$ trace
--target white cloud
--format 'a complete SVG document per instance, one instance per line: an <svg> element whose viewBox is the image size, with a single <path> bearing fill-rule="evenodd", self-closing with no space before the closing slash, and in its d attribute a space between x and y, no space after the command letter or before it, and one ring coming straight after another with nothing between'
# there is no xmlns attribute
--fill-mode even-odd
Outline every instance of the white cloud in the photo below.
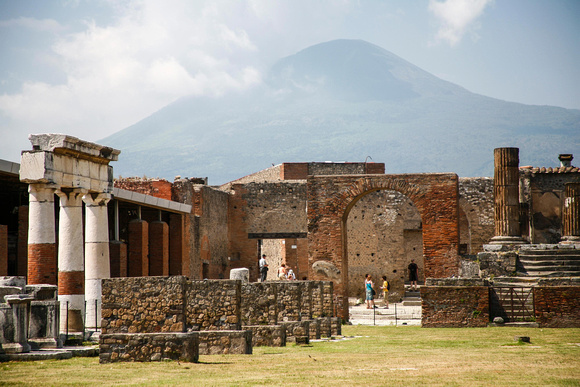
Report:
<svg viewBox="0 0 580 387"><path fill-rule="evenodd" d="M491 4L494 0L446 0L442 2L435 0L429 0L429 9L439 21L441 24L435 38L440 41L446 41L452 46L458 43L462 38L465 33L469 30L477 27L476 21L482 14L487 6Z"/></svg>

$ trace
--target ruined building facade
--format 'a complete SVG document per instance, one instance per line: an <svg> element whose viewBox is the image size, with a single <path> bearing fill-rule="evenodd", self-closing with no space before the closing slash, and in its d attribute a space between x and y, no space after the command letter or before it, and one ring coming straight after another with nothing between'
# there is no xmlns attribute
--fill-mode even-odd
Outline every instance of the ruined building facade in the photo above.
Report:
<svg viewBox="0 0 580 387"><path fill-rule="evenodd" d="M72 186L50 187L65 193L42 200L52 203L55 235L47 255L36 255L36 242L30 235L30 211L38 205L35 197L26 193L30 186L46 182L34 182L28 177L18 179L16 163L3 163L0 174L6 198L0 216L0 275L28 276L30 281L39 281L61 286L58 279L73 276L72 272L83 272L84 280L76 279L75 286L89 283L86 268L77 267L62 273L58 247L63 214L59 208L67 207L67 201L76 200L76 220L86 231L90 201L104 194L108 195L99 207L104 208L107 221L108 272L94 278L183 275L191 279L227 279L232 268L249 268L251 281L258 280L258 256L266 253L270 268L268 279L274 279L279 265L283 263L292 267L298 279L333 281L340 316L344 318L348 297L361 297L364 274L372 274L376 283L383 274L393 283L390 295L395 300L402 297L409 262L413 259L419 264L419 279L461 276L464 262L473 262L486 244L498 235L494 199L498 198L493 178L460 178L453 174L388 174L383 163L351 163L299 162L280 164L221 186L209 186L206 179L177 178L172 182L161 179L129 178L112 181L105 191L79 191L82 187ZM517 193L517 238L530 243L555 243L565 235L564 216L567 201L566 184L580 181L580 171L570 165L551 169L516 166L514 177ZM41 275L54 275L46 279L33 277L36 265L46 259L53 265L50 270L41 270ZM74 236L77 244L85 255L89 250L86 233ZM109 160L100 153L87 158L104 166ZM66 145L58 145L50 151L70 155ZM83 323L99 325L101 320L92 315ZM97 301L94 313L98 314L98 298L86 296L87 304ZM79 295L81 290L68 291L61 294ZM105 244L104 236L94 242ZM76 190L80 193L71 200L71 194ZM90 285L82 285L84 294Z"/></svg>

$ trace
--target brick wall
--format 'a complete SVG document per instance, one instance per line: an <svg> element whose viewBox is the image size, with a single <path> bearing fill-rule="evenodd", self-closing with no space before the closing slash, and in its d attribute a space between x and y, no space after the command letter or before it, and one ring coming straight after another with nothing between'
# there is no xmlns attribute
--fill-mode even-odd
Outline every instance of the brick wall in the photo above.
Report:
<svg viewBox="0 0 580 387"><path fill-rule="evenodd" d="M547 286L545 287L539 286L534 288L534 294L535 314L537 323L542 327L557 328L569 327L580 328L580 286Z"/></svg>
<svg viewBox="0 0 580 387"><path fill-rule="evenodd" d="M128 258L128 275L132 277L145 276L149 275L148 241L148 223L145 221L136 219L129 222L129 240L128 247L129 245Z"/></svg>
<svg viewBox="0 0 580 387"><path fill-rule="evenodd" d="M127 178L119 179L114 181L114 187L144 194L168 200L172 200L172 183L163 179L152 179L132 177L133 178Z"/></svg>
<svg viewBox="0 0 580 387"><path fill-rule="evenodd" d="M486 286L426 286L421 287L422 309L422 326L435 328L448 327L484 327L488 325L489 321L489 288Z"/></svg>
<svg viewBox="0 0 580 387"><path fill-rule="evenodd" d="M128 277L127 268L127 244L123 242L117 241L111 241L109 244L110 266L110 274L112 278L119 277Z"/></svg>
<svg viewBox="0 0 580 387"><path fill-rule="evenodd" d="M308 175L308 163L283 163L281 170L281 180L305 180Z"/></svg>
<svg viewBox="0 0 580 387"><path fill-rule="evenodd" d="M454 174L421 174L417 175L347 176L319 177L313 176L308 179L308 214L309 268L319 261L331 263L341 274L341 278L335 281L335 292L338 298L339 317L348 318L348 301L347 297L348 281L348 262L343 249L343 218L360 197L370 192L381 190L395 190L404 194L412 200L421 215L423 234L424 276L440 278L457 275L459 268L458 249L459 241L458 218L458 177ZM320 273L311 272L308 278L323 280Z"/></svg>
<svg viewBox="0 0 580 387"><path fill-rule="evenodd" d="M167 223L160 221L155 221L150 223L149 228L149 275L154 276L169 276L169 227Z"/></svg>

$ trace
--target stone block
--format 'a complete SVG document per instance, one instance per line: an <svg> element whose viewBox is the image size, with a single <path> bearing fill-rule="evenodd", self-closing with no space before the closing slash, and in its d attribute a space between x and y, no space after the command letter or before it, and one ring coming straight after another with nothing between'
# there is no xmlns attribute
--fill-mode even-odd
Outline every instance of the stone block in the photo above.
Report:
<svg viewBox="0 0 580 387"><path fill-rule="evenodd" d="M169 360L176 360L186 362L197 362L199 357L199 339L197 331L189 333L148 333L126 334L102 334L99 339L100 341L100 350L99 359L100 363L123 362L129 362L138 361L143 362Z"/></svg>
<svg viewBox="0 0 580 387"><path fill-rule="evenodd" d="M199 336L199 354L204 355L229 354L252 354L252 330L237 330L233 331L221 330L214 330L210 331L202 331L196 332Z"/></svg>

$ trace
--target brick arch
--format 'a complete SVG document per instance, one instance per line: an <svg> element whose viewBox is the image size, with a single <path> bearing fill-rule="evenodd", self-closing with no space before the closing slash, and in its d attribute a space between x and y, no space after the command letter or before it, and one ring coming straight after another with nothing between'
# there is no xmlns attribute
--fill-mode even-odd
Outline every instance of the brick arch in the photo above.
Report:
<svg viewBox="0 0 580 387"><path fill-rule="evenodd" d="M394 190L400 192L410 198L420 213L423 225L423 250L425 277L442 278L458 274L459 261L458 256L459 238L458 215L458 179L456 174L404 174L400 175L375 175L309 176L307 182L307 207L309 254L309 279L329 279L324 271L312 269L322 266L321 261L334 266L341 274L340 280L335 280L335 294L337 296L339 316L348 320L348 256L346 252L346 221L349 211L360 198L368 193L380 190Z"/></svg>

